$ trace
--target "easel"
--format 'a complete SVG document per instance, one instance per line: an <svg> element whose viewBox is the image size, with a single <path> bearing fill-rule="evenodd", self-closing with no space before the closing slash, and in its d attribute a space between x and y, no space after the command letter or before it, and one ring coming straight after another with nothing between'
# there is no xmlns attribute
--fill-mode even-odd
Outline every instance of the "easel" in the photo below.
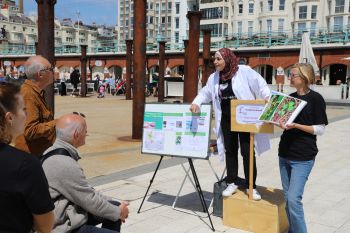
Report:
<svg viewBox="0 0 350 233"><path fill-rule="evenodd" d="M190 170L191 170L194 181L194 185L198 193L203 209L207 214L211 225L211 229L215 232L215 229L212 222L208 209L207 205L206 205L202 190L193 164L192 158L187 158L190 166ZM155 171L150 181L150 183L144 196L140 206L137 213L140 213L141 208L152 184L160 165L162 160L164 156L162 154L161 157L158 163Z"/></svg>
<svg viewBox="0 0 350 233"><path fill-rule="evenodd" d="M187 178L189 179L194 188L196 188L194 183L193 183L192 179L189 174L190 168L189 166L187 170L186 169L182 162L182 164L181 165L185 173L185 175L178 192L173 203L172 208L175 209L175 205L176 205L178 199L183 187L185 182ZM217 180L218 181L222 180L225 173L226 169L224 169L220 177L218 175L214 169L208 157L208 163L210 168ZM209 207L208 208L209 210L211 206L212 206L214 197L213 199L212 197Z"/></svg>

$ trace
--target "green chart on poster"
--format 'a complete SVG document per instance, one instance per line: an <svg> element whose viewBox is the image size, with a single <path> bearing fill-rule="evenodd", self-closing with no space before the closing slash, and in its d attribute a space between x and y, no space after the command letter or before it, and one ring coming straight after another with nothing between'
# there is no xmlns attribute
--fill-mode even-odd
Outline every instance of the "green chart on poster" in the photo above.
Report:
<svg viewBox="0 0 350 233"><path fill-rule="evenodd" d="M143 127L142 146L141 152L147 154L165 155L172 156L190 158L207 159L210 136L211 110L211 105L206 104L201 106L201 112L198 114L194 114L189 111L190 104L175 104L153 103L147 103L145 106Z"/></svg>

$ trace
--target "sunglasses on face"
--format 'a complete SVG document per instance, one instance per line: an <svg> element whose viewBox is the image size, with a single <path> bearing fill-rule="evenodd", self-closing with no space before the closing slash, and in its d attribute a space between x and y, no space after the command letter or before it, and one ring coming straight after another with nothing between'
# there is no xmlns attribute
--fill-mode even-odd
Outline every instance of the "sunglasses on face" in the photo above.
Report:
<svg viewBox="0 0 350 233"><path fill-rule="evenodd" d="M48 68L41 69L40 72L43 72L48 71L53 72L55 68L53 67L46 67Z"/></svg>
<svg viewBox="0 0 350 233"><path fill-rule="evenodd" d="M73 114L78 115L84 118L86 118L85 114L78 112L73 112Z"/></svg>

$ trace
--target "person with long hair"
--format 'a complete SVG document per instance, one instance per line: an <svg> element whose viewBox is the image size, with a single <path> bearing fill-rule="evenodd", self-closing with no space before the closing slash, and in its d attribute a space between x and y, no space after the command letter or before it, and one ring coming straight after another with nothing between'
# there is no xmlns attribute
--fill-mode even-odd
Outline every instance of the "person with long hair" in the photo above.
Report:
<svg viewBox="0 0 350 233"><path fill-rule="evenodd" d="M316 141L317 135L321 135L325 132L325 127L328 123L326 112L326 105L322 96L318 93L312 90L309 86L315 83L315 76L313 68L310 64L297 63L292 68L289 78L291 86L296 88L296 92L292 93L291 96L306 101L307 103L295 120L294 123L285 125L280 122L280 127L284 129L283 133L280 140L278 153L279 157L279 163L281 179L286 205L286 211L289 222L289 229L288 233L305 233L307 232L302 201L302 197L304 192L304 188L315 162L315 158L318 152Z"/></svg>
<svg viewBox="0 0 350 233"><path fill-rule="evenodd" d="M215 58L214 63L216 70L209 78L207 84L201 90L192 103L190 111L194 113L200 112L200 104L212 102L215 113L215 118L217 141L218 152L220 156L226 155L226 161L227 173L226 182L228 186L222 193L223 196L230 196L236 192L238 180L238 149L240 146L243 159L244 172L246 181L246 188L249 187L249 157L250 134L245 132L231 132L231 116L230 103L232 99L247 100L263 99L267 100L270 95L270 91L265 80L258 73L248 66L244 65L238 65L238 59L230 49L222 48L215 53ZM268 135L257 134L255 144L255 151L258 155L271 148L270 147ZM256 183L257 171L255 157L254 157L253 180L253 200L260 200L261 196L256 188Z"/></svg>
<svg viewBox="0 0 350 233"><path fill-rule="evenodd" d="M0 232L29 232L33 229L38 232L46 233L51 232L54 218L53 213L54 206L51 200L48 183L39 160L35 156L17 149L9 144L19 135L23 133L26 120L25 104L23 98L20 94L20 87L9 83L1 83L0 86L0 185Z"/></svg>

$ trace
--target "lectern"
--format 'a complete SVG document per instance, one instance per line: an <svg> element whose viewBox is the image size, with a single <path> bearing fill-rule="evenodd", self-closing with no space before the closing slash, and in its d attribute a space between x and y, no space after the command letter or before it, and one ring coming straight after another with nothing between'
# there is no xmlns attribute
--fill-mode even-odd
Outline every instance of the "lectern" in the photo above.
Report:
<svg viewBox="0 0 350 233"><path fill-rule="evenodd" d="M249 187L248 197L243 190L238 190L233 196L224 198L223 205L223 224L231 227L253 232L256 233L284 233L288 228L288 222L285 210L285 204L282 190L271 188L259 187L258 190L262 196L262 200L258 201L254 201L252 198L253 188L254 142L254 135L257 133L273 133L273 125L269 124L263 124L258 122L258 118L262 111L265 104L265 100L231 100L231 130L238 132L250 132L250 150Z"/></svg>

